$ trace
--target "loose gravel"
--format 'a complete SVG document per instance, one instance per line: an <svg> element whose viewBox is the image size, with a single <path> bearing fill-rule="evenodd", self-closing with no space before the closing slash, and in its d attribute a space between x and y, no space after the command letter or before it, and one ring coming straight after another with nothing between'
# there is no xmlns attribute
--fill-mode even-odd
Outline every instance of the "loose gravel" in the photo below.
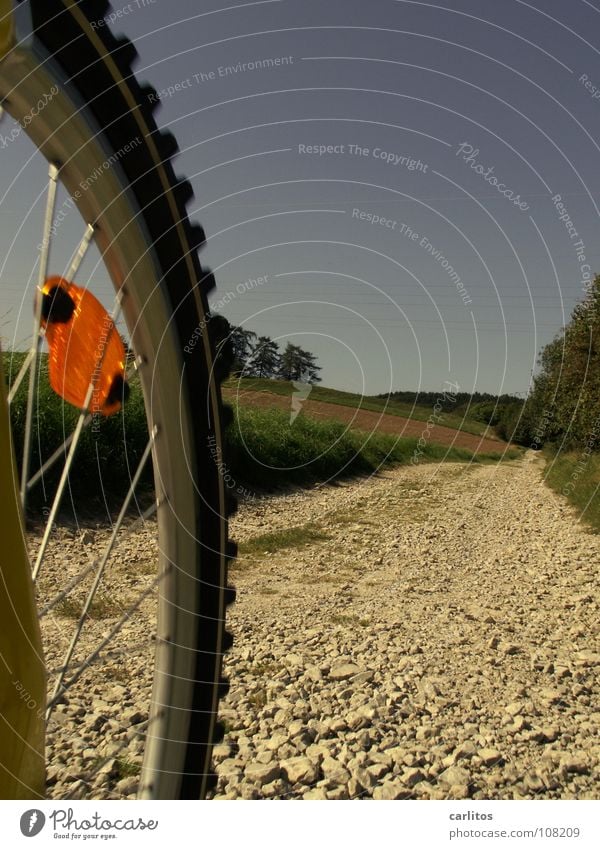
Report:
<svg viewBox="0 0 600 849"><path fill-rule="evenodd" d="M220 710L227 734L214 753L219 778L215 799L303 798L308 799L445 799L598 798L600 785L600 631L598 576L600 538L583 529L569 505L541 483L541 457L531 452L522 460L487 466L449 464L402 467L373 478L245 503L232 522L232 536L249 545L232 572L239 599L229 615L236 642L225 663L233 685ZM80 683L54 713L49 729L49 794L54 797L129 798L135 794L141 760L152 672L155 601L151 596L128 624L103 668L85 672ZM152 525L133 532L123 544L92 626L84 633L91 646L152 578L155 559ZM54 550L39 589L45 599L88 561L108 532L91 528L86 541L69 531ZM43 620L50 667L57 666L67 640L68 608ZM310 531L306 543L261 554L258 536L294 527Z"/></svg>
<svg viewBox="0 0 600 849"><path fill-rule="evenodd" d="M532 452L524 460L493 466L444 465L401 468L368 481L297 494L246 507L232 530L241 539L292 524L323 527L330 538L299 549L240 559L235 575L239 598L231 617L236 646L226 661L233 688L221 708L228 732L215 753L219 777L216 798L395 799L445 799L598 798L600 787L600 631L598 577L600 539L579 526L571 508L541 483L542 460Z"/></svg>

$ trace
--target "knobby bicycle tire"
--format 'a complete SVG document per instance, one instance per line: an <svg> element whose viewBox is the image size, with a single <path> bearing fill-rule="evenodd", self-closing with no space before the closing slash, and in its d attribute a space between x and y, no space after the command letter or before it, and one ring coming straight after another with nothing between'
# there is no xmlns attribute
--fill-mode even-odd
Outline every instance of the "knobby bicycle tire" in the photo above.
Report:
<svg viewBox="0 0 600 849"><path fill-rule="evenodd" d="M154 452L159 528L164 530L161 557L165 576L160 593L156 665L147 743L139 795L145 798L203 798L216 782L210 767L212 745L222 739L223 730L217 720L218 702L229 686L222 676L222 657L233 641L224 624L226 607L236 595L227 582L227 564L235 555L235 545L228 540L227 517L236 507L226 490L222 475L223 435L231 414L221 403L220 382L227 376L231 360L230 346L223 340L221 320L210 316L207 297L216 284L211 273L201 267L197 254L205 240L203 228L190 222L185 208L194 195L189 181L177 177L171 161L178 148L172 133L158 131L153 112L159 100L150 86L140 86L131 69L137 52L129 40L116 38L102 22L110 7L105 1L33 0L19 5L17 18L22 49L36 55L37 65L9 64L0 93L14 118L24 115L42 79L58 82L60 93L28 129L28 133L44 156L59 167L61 180L74 197L84 170L103 155L111 164L93 189L75 200L85 220L94 220L96 242L115 285L123 292L125 314L138 360L147 367L140 369L149 426L158 433ZM150 261L155 269L156 289L139 293L135 284ZM169 378L177 390L178 410L166 409L163 382ZM184 570L178 560L178 550L190 551Z"/></svg>

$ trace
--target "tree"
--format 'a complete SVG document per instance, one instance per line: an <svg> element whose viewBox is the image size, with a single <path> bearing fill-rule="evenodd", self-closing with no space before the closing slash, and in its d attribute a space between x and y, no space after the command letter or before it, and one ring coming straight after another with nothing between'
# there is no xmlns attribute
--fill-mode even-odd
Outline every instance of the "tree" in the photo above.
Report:
<svg viewBox="0 0 600 849"><path fill-rule="evenodd" d="M300 379L300 362L302 349L298 346L294 345L289 341L281 357L279 374L282 379L289 381Z"/></svg>
<svg viewBox="0 0 600 849"><path fill-rule="evenodd" d="M278 374L280 366L280 356L278 347L276 343L268 337L261 335L257 340L247 364L245 373L251 376L263 378L272 378Z"/></svg>
<svg viewBox="0 0 600 849"><path fill-rule="evenodd" d="M320 382L321 379L318 374L321 369L316 363L316 356L304 350L300 347L288 342L286 348L281 357L281 362L279 371L279 375L282 379L290 381L302 381L308 383Z"/></svg>
<svg viewBox="0 0 600 849"><path fill-rule="evenodd" d="M246 330L240 326L231 326L230 335L231 341L233 348L234 359L232 369L233 373L239 373L244 371L252 355L257 334L250 330Z"/></svg>
<svg viewBox="0 0 600 849"><path fill-rule="evenodd" d="M564 446L579 446L588 445L597 450L600 439L600 275L596 275L589 287L585 297L574 309L569 323L541 352L538 361L540 372L534 379L534 386L527 400L525 412L530 432L540 435L540 441L560 442Z"/></svg>

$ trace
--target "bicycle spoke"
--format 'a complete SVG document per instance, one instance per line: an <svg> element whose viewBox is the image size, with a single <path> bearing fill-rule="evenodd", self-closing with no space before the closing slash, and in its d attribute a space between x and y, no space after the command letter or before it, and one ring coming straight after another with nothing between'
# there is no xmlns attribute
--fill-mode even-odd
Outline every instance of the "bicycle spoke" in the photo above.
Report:
<svg viewBox="0 0 600 849"><path fill-rule="evenodd" d="M92 224L88 224L77 250L74 255L71 264L67 273L67 279L72 280L75 276L89 248L95 229ZM9 407L12 402L33 360L35 348L32 346L25 359L17 376L13 382L8 395L8 401ZM38 330L40 346L44 335L43 329L39 326ZM32 487L32 481L27 482L27 492Z"/></svg>
<svg viewBox="0 0 600 849"><path fill-rule="evenodd" d="M55 607L59 603L98 566L100 561L96 558L89 563L85 568L66 585L64 589L42 608L39 614L39 619L41 619ZM131 525L121 537L119 543L126 539L136 530L139 523L143 523L153 515L158 510L158 503L154 503Z"/></svg>
<svg viewBox="0 0 600 849"><path fill-rule="evenodd" d="M69 450L57 489L32 574L33 580L37 579L41 565L57 515L81 435L88 417L88 413L94 390L93 377L88 388L84 404L73 433ZM110 332L114 332L117 319L121 310L121 296L117 294L117 305L111 317L112 325ZM97 363L96 372L101 369L107 346L105 346Z"/></svg>
<svg viewBox="0 0 600 849"><path fill-rule="evenodd" d="M94 225L88 223L83 237L74 256L66 276L67 281L73 281L88 250L95 231Z"/></svg>
<svg viewBox="0 0 600 849"><path fill-rule="evenodd" d="M226 582L225 486L213 467L212 436L219 434L221 410L213 347L205 325L212 286L195 253L205 239L201 227L188 222L191 183L175 177L169 161L174 153L172 138L161 135L129 68L129 50L122 50L123 62L114 63L112 38L83 5L68 3L59 17L51 15L16 47L16 61L0 62L0 99L34 146L57 165L39 169L42 185L34 210L39 230L24 291L37 295L24 332L13 335L15 355L9 390L14 440L20 450L16 499L25 514L35 592L26 573L29 606L33 619L40 618L42 675L34 698L48 718L46 756L56 775L48 783L51 797L131 796L139 762L145 798L200 798L206 794L217 707L221 681L224 606L234 594L223 590L201 597L189 591L190 580ZM75 728L98 694L107 699L108 722L85 724L85 749L81 750ZM104 305L108 283L123 301L124 321L118 321ZM141 374L125 388L130 355L110 333L122 333L127 350L130 342ZM192 333L199 343L192 380L187 378L188 359L181 353ZM132 728L127 715L120 717L125 700L151 719ZM122 763L97 773L123 747L137 770L122 769ZM175 680L192 652L198 652L198 668L180 681ZM214 619L214 629L188 628L188 615ZM55 51L67 29L83 49ZM104 419L121 408L128 387L133 398L121 421ZM129 536L134 519L149 520L164 497L164 510ZM92 41L97 62L90 78L85 48ZM159 635L167 634L155 664L150 668ZM13 237L32 240L24 220ZM32 512L38 496L44 506L39 525ZM89 532L80 537L81 512L90 519ZM207 405L198 405L198 387L207 387ZM206 500L196 478L207 473ZM99 438L87 442L97 415ZM154 496L143 487L153 470ZM228 372L227 356L220 356L221 366L219 376ZM213 541L201 554L199 538ZM68 766L76 757L77 781ZM51 64L39 60L41 56L55 55ZM187 764L193 750L196 769ZM202 722L206 706L212 719ZM26 249L17 258L27 262Z"/></svg>
<svg viewBox="0 0 600 849"><path fill-rule="evenodd" d="M82 410L73 434L70 447L57 489L37 556L32 575L33 580L36 581L57 515L78 445L79 440L83 431L84 424L87 414ZM92 391L88 391L88 396L86 399L86 407L91 400Z"/></svg>
<svg viewBox="0 0 600 849"><path fill-rule="evenodd" d="M63 667L55 686L49 705L53 704L60 689L75 648L91 605L101 580L108 560L115 544L116 538L125 516L130 502L151 452L156 434L152 433L136 470L110 538L99 565L98 570L88 594L73 636L64 658Z"/></svg>
<svg viewBox="0 0 600 849"><path fill-rule="evenodd" d="M33 357L33 348L28 353L16 378L15 378L8 394L8 405L10 406L31 364Z"/></svg>
<svg viewBox="0 0 600 849"><path fill-rule="evenodd" d="M44 225L41 247L38 281L38 290L35 305L34 326L33 326L29 381L24 437L21 478L21 500L23 509L25 508L31 451L31 441L34 405L36 398L38 357L41 345L41 338L40 331L42 312L42 304L41 291L46 278L50 251L50 240L56 197L57 187L58 169L56 165L51 163L49 167L49 178Z"/></svg>
<svg viewBox="0 0 600 849"><path fill-rule="evenodd" d="M149 644L153 641L152 634L147 640L133 644L129 644L125 648L117 649L110 649L104 654L103 658L106 663L110 662L129 654L133 651L143 650L147 649ZM70 667L74 674L80 672L85 665L85 660L81 663ZM61 665L56 667L52 667L47 670L50 676L56 675L63 669ZM164 577L164 573L160 576L159 580Z"/></svg>
<svg viewBox="0 0 600 849"><path fill-rule="evenodd" d="M131 615L155 589L165 573L163 572L154 579L149 587L143 591L133 604L127 610L93 652L89 654L66 683L62 684L67 668L64 664L61 669L58 680L51 696L47 703L46 720L50 717L52 709L68 689L72 687L81 676L99 656L104 648L120 630L125 623L130 619Z"/></svg>
<svg viewBox="0 0 600 849"><path fill-rule="evenodd" d="M75 432L74 430L53 453L30 479L27 484L28 493L50 469L59 461L71 444L74 438ZM83 424L83 429L87 428L93 419L93 415L88 413ZM129 370L126 374L127 379L131 377L131 373Z"/></svg>
<svg viewBox="0 0 600 849"><path fill-rule="evenodd" d="M56 464L65 453L71 444L75 436L75 431L73 431L45 462L29 480L27 484L27 492ZM91 414L87 414L84 419L82 429L85 429L91 422L93 418Z"/></svg>

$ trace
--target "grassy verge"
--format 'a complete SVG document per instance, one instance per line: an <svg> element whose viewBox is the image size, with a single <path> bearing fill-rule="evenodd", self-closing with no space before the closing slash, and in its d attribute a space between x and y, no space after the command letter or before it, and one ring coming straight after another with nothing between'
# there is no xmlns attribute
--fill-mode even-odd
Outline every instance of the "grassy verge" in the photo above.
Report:
<svg viewBox="0 0 600 849"><path fill-rule="evenodd" d="M550 448L545 448L543 453L547 461L545 476L546 481L552 489L566 496L569 502L578 510L580 518L596 532L600 532L600 454L587 455L582 452L557 452Z"/></svg>
<svg viewBox="0 0 600 849"><path fill-rule="evenodd" d="M124 493L144 451L148 438L147 426L142 393L138 380L131 381L131 394L123 411L107 418L102 416L83 432L69 483L70 498L73 502L81 497L96 498L100 501L117 493ZM79 416L79 411L63 401L51 388L48 381L47 356L42 356L40 364L37 414L34 418L34 425L32 445L31 471L35 472L65 440L73 431ZM14 446L17 458L21 457L23 441L27 398L27 379L21 385L11 407L11 421ZM31 493L30 504L32 509L41 509L50 503L64 463L59 462L45 475L43 480ZM4 353L4 374L10 384L16 377L24 355ZM151 464L147 463L141 486L151 488L153 481Z"/></svg>
<svg viewBox="0 0 600 849"><path fill-rule="evenodd" d="M345 428L341 422L312 419L302 412L292 424L288 413L275 408L257 409L241 404L235 408L235 420L228 434L229 448L227 461L223 469L228 486L263 491L282 489L292 484L305 485L357 475L370 474L381 468L410 462L417 444L416 438L398 439L388 434L367 434ZM102 417L95 426L84 431L70 479L65 504L70 500L77 505L77 511L98 509L106 500L125 492L147 443L147 426L141 389L135 378L131 383L130 397L123 411L108 418ZM73 430L79 414L52 391L48 382L46 357L41 357L38 414L35 424L31 470L36 471ZM474 454L463 448L449 448L429 442L422 451L420 462L444 460L481 463L497 460L501 454ZM29 502L31 510L41 510L51 502L62 466L60 462L32 492ZM26 404L26 381L21 387L11 408L13 436L18 457L22 446ZM4 354L5 374L9 380L15 379L23 354ZM149 462L142 483L150 492L152 485L152 470ZM518 457L518 451L511 449L504 457ZM332 390L316 390L326 392L329 401Z"/></svg>
<svg viewBox="0 0 600 849"><path fill-rule="evenodd" d="M310 400L336 404L349 407L408 418L420 421L426 421L432 413L431 407L415 406L391 400L386 404L386 399L336 390L316 385L311 389ZM242 379L231 379L225 384L225 388L237 394L239 392L243 404L243 392L257 391L286 396L291 396L294 391L293 383L287 381L255 378L246 378ZM443 413L439 425L482 436L486 431L487 425L473 419L464 419L460 416L450 413Z"/></svg>
<svg viewBox="0 0 600 849"><path fill-rule="evenodd" d="M306 484L337 479L354 475L370 474L382 468L410 463L418 443L416 438L399 438L379 432L369 434L347 429L341 422L316 420L301 413L291 425L287 413L277 409L253 409L240 404L235 411L235 420L229 435L230 445L230 467L233 478L247 486L268 490L292 484ZM467 449L455 447L450 448L431 442L423 448L419 462L450 461L484 463L498 460L501 454L474 454ZM504 456L509 460L518 457L522 452L512 447Z"/></svg>

